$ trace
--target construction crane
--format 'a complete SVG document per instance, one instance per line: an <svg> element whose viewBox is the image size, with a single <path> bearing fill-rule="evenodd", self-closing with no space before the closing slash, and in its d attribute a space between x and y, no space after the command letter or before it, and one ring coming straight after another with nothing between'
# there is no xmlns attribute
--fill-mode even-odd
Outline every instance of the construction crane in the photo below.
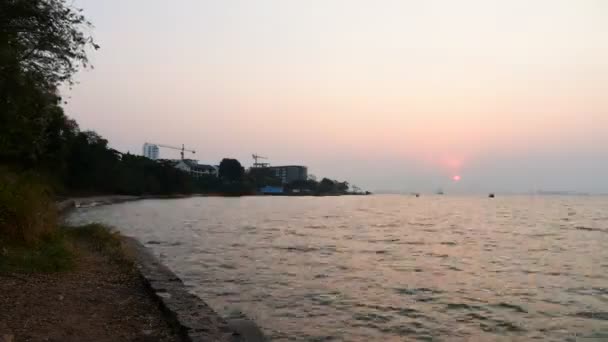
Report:
<svg viewBox="0 0 608 342"><path fill-rule="evenodd" d="M154 145L156 146L180 151L181 158L183 161L184 157L184 152L190 152L193 154L197 153L194 150L186 149L184 145L185 144L182 144L182 148L168 145L161 144L151 143L149 144Z"/></svg>
<svg viewBox="0 0 608 342"><path fill-rule="evenodd" d="M253 167L255 168L264 167L268 167L269 165L269 163L262 163L258 161L261 159L269 159L266 157L260 156L256 154L252 154L252 159L253 157L254 161Z"/></svg>

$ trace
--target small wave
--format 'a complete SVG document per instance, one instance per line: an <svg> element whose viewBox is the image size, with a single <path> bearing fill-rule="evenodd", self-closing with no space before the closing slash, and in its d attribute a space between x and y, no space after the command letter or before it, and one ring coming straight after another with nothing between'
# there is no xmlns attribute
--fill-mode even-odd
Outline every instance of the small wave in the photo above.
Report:
<svg viewBox="0 0 608 342"><path fill-rule="evenodd" d="M474 311L472 310L483 311L489 311L483 307L476 305L469 304L463 303L447 303L446 308L448 310L467 310Z"/></svg>
<svg viewBox="0 0 608 342"><path fill-rule="evenodd" d="M309 298L311 301L318 305L328 306L334 304L334 303L342 298L342 295L338 292L333 291L335 292L323 293L314 293L306 294L305 297Z"/></svg>
<svg viewBox="0 0 608 342"><path fill-rule="evenodd" d="M450 241L446 241L439 243L442 245L447 245L452 246L457 245L457 243Z"/></svg>
<svg viewBox="0 0 608 342"><path fill-rule="evenodd" d="M238 296L239 294L238 292L230 291L220 291L212 293L217 296Z"/></svg>
<svg viewBox="0 0 608 342"><path fill-rule="evenodd" d="M565 291L572 293L578 294L578 295L599 296L608 296L608 288L593 287L589 288L584 287L581 287L577 288L569 288Z"/></svg>
<svg viewBox="0 0 608 342"><path fill-rule="evenodd" d="M606 233L607 231L605 229L589 227L581 226L576 226L575 228L576 230L591 231L596 231Z"/></svg>
<svg viewBox="0 0 608 342"><path fill-rule="evenodd" d="M432 227L436 225L435 223L431 223L415 222L410 222L407 224L411 226L424 227Z"/></svg>
<svg viewBox="0 0 608 342"><path fill-rule="evenodd" d="M445 259L443 258L447 258L450 256L447 254L439 254L437 253L432 252L424 254L427 256L440 258Z"/></svg>
<svg viewBox="0 0 608 342"><path fill-rule="evenodd" d="M395 288L395 290L398 294L407 295L430 294L438 294L443 292L441 291L428 288Z"/></svg>
<svg viewBox="0 0 608 342"><path fill-rule="evenodd" d="M492 320L493 324L489 324L481 323L480 324L481 329L487 332L498 332L502 333L507 332L522 332L526 330L519 325L508 321L498 320Z"/></svg>
<svg viewBox="0 0 608 342"><path fill-rule="evenodd" d="M463 321L467 322L477 320L483 321L487 321L489 318L489 317L473 312L472 313L468 313L463 317L458 318L458 321Z"/></svg>
<svg viewBox="0 0 608 342"><path fill-rule="evenodd" d="M321 249L317 248L308 246L275 246L274 249L283 250L291 252L309 252L318 251Z"/></svg>
<svg viewBox="0 0 608 342"><path fill-rule="evenodd" d="M370 243L389 243L398 242L401 240L398 238L391 238L389 239L381 239L373 240L375 239L369 240L367 241Z"/></svg>
<svg viewBox="0 0 608 342"><path fill-rule="evenodd" d="M577 312L571 315L572 316L586 318L600 320L608 320L608 312L590 312L584 311L586 312Z"/></svg>
<svg viewBox="0 0 608 342"><path fill-rule="evenodd" d="M307 225L303 228L316 229L322 229L327 228L327 226L322 224L315 224L311 225Z"/></svg>
<svg viewBox="0 0 608 342"><path fill-rule="evenodd" d="M225 269L236 269L237 267L233 265L229 264L220 264L219 267Z"/></svg>
<svg viewBox="0 0 608 342"><path fill-rule="evenodd" d="M413 318L423 318L430 321L433 321L433 318L427 317L419 311L415 309L404 307L386 306L370 304L358 303L354 303L353 306L376 310L376 311L385 313L388 312L392 312L397 315L404 317Z"/></svg>
<svg viewBox="0 0 608 342"><path fill-rule="evenodd" d="M356 313L354 314L353 315L353 319L360 321L368 321L378 323L386 323L394 319L390 316L386 315L382 315L374 313Z"/></svg>
<svg viewBox="0 0 608 342"><path fill-rule="evenodd" d="M449 270L456 271L463 271L463 270L457 267L453 266L451 266L451 265L447 267Z"/></svg>
<svg viewBox="0 0 608 342"><path fill-rule="evenodd" d="M518 312L522 313L526 313L529 312L520 306L513 304L502 302L497 304L492 305L493 307L509 309Z"/></svg>

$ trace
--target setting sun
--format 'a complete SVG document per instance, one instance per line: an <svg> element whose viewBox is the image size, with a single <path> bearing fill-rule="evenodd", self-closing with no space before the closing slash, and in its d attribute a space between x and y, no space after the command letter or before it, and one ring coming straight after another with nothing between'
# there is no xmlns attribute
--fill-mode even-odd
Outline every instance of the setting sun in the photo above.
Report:
<svg viewBox="0 0 608 342"><path fill-rule="evenodd" d="M453 181L457 182L461 180L461 176L457 175L456 175L452 177Z"/></svg>

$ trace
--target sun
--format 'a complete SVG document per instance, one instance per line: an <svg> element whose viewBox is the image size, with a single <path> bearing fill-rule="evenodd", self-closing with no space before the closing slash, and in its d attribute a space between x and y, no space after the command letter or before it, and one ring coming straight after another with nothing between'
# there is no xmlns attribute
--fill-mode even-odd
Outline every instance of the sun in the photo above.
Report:
<svg viewBox="0 0 608 342"><path fill-rule="evenodd" d="M452 178L453 181L457 182L461 180L461 176L459 175L454 175Z"/></svg>

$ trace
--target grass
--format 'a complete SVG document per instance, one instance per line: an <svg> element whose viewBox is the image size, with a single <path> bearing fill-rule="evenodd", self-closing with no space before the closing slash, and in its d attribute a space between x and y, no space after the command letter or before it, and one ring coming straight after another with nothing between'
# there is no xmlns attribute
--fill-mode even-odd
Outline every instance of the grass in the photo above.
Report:
<svg viewBox="0 0 608 342"><path fill-rule="evenodd" d="M34 245L17 244L0 241L0 274L5 273L44 273L66 271L70 269L74 266L75 255L73 246L63 233L56 233L46 237Z"/></svg>
<svg viewBox="0 0 608 342"><path fill-rule="evenodd" d="M108 227L100 224L90 224L82 226L65 228L71 238L75 241L83 242L88 248L105 256L112 262L128 266L132 265L132 261L123 248L121 236L118 232L112 230Z"/></svg>
<svg viewBox="0 0 608 342"><path fill-rule="evenodd" d="M10 242L0 240L0 274L13 273L48 273L68 271L74 268L79 255L79 246L103 255L111 262L121 267L131 267L133 263L123 249L120 235L107 227L99 224L91 224L77 227L62 227L52 234L45 237L33 245L29 244Z"/></svg>
<svg viewBox="0 0 608 342"><path fill-rule="evenodd" d="M50 188L44 178L32 172L20 172L0 166L0 274L11 273L27 273L68 271L74 267L80 252L86 249L106 256L109 261L123 265L133 265L123 250L120 235L103 225L93 224L77 227L60 227L57 207Z"/></svg>
<svg viewBox="0 0 608 342"><path fill-rule="evenodd" d="M45 240L52 240L57 231L58 223L58 215L51 191L42 177L29 172L23 172L9 171L0 167L0 237L7 240L31 246L37 245Z"/></svg>

